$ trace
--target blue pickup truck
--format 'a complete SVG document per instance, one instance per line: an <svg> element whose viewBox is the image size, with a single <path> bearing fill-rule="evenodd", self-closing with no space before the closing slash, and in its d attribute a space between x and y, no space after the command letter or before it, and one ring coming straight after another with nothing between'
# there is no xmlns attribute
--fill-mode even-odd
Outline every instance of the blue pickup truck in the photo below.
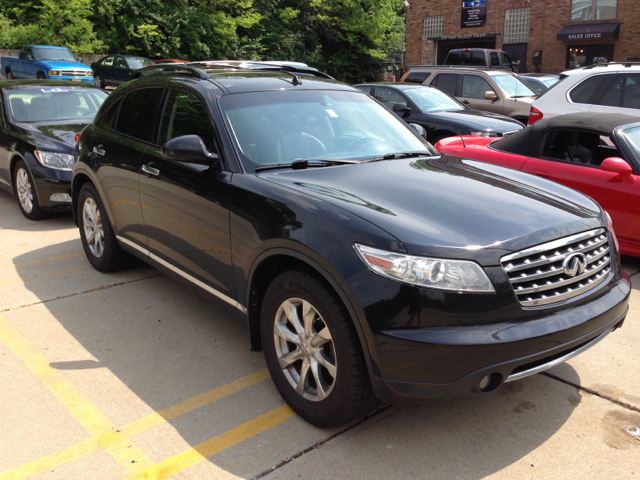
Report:
<svg viewBox="0 0 640 480"><path fill-rule="evenodd" d="M0 61L1 69L8 79L47 79L64 80L89 83L94 83L93 73L90 67L79 62L74 55L68 48L52 46L27 45L22 48L19 57L1 57Z"/></svg>

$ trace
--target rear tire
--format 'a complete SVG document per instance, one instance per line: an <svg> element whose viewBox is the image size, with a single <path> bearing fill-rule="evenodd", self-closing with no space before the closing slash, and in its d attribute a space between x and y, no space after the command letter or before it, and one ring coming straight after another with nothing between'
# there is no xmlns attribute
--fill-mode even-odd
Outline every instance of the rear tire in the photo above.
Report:
<svg viewBox="0 0 640 480"><path fill-rule="evenodd" d="M297 414L308 422L319 427L331 427L341 425L360 418L368 413L379 404L372 390L364 355L353 323L340 299L325 281L314 272L304 269L295 269L283 273L274 279L265 294L261 315L261 329L264 354L274 384L285 401Z"/></svg>
<svg viewBox="0 0 640 480"><path fill-rule="evenodd" d="M131 259L130 255L119 246L114 232L101 199L94 185L90 183L85 183L80 190L77 207L81 240L86 255L90 263L98 270L102 272L109 272L121 269L127 265Z"/></svg>
<svg viewBox="0 0 640 480"><path fill-rule="evenodd" d="M37 220L46 216L46 212L41 208L32 175L29 169L23 160L19 160L15 166L13 174L13 182L15 194L18 197L20 210L25 217L31 220Z"/></svg>

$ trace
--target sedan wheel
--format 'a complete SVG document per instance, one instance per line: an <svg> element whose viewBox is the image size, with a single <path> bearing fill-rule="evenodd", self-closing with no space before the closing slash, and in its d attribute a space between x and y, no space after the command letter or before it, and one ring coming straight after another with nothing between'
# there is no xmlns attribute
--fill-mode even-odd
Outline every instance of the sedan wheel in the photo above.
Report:
<svg viewBox="0 0 640 480"><path fill-rule="evenodd" d="M330 427L347 423L365 415L379 404L372 390L361 344L353 322L336 292L314 271L301 268L284 272L273 280L264 294L261 312L261 336L266 361L274 384L285 401L296 413L311 424L321 427Z"/></svg>
<svg viewBox="0 0 640 480"><path fill-rule="evenodd" d="M83 227L88 246L93 255L98 258L102 256L104 249L104 234L101 214L95 201L90 197L85 200L83 208Z"/></svg>
<svg viewBox="0 0 640 480"><path fill-rule="evenodd" d="M18 198L20 210L26 218L33 220L39 219L45 216L45 213L40 206L35 187L31 174L25 163L21 160L16 164L14 172L14 183L15 193Z"/></svg>
<svg viewBox="0 0 640 480"><path fill-rule="evenodd" d="M279 363L287 380L297 393L307 400L314 401L322 401L330 394L334 386L337 372L334 345L330 331L318 311L307 301L297 298L284 300L275 316L274 335L275 348Z"/></svg>

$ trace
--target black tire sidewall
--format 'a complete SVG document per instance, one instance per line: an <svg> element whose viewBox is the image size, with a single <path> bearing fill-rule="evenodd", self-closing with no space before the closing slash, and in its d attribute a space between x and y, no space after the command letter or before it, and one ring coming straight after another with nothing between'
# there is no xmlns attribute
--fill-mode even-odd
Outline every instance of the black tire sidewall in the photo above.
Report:
<svg viewBox="0 0 640 480"><path fill-rule="evenodd" d="M35 220L42 218L45 214L44 210L41 208L33 176L29 168L23 160L19 160L16 164L13 171L14 194L18 199L18 205L23 215L28 219ZM31 212L27 212L24 210L19 198L17 177L20 169L24 169L27 174L31 187L31 191L33 198L33 206Z"/></svg>
<svg viewBox="0 0 640 480"><path fill-rule="evenodd" d="M293 410L310 423L323 427L343 422L331 420L339 418L344 406L348 404L352 395L354 369L352 363L351 347L342 323L351 319L339 318L345 315L337 306L334 299L327 295L326 289L318 288L318 282L308 281L314 279L300 271L293 271L281 275L275 279L268 289L263 302L261 322L263 348L268 367L275 385L281 395ZM333 389L325 400L318 402L308 400L299 395L289 383L278 363L273 336L275 316L280 305L289 298L298 298L308 301L321 315L332 336L336 358L337 376Z"/></svg>

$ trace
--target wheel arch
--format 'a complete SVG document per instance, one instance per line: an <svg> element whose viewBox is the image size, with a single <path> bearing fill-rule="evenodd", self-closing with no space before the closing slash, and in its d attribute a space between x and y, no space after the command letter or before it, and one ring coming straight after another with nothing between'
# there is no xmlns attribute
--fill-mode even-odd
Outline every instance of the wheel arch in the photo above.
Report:
<svg viewBox="0 0 640 480"><path fill-rule="evenodd" d="M95 185L91 178L84 172L81 172L73 176L72 183L72 211L74 219L76 226L79 226L78 214L77 207L79 192L82 187L85 183L91 183Z"/></svg>
<svg viewBox="0 0 640 480"><path fill-rule="evenodd" d="M340 274L336 271L331 271L305 253L290 248L273 248L264 252L256 258L249 273L247 293L246 294L247 318L251 347L255 351L262 351L262 344L260 324L260 315L265 292L269 285L277 276L286 271L295 268L306 268L312 270L328 283L340 298L348 312L356 328L374 390L378 392L378 386L375 378L380 375L374 371L372 355L374 351L372 334L368 326L363 312L352 299L354 295L348 288Z"/></svg>

